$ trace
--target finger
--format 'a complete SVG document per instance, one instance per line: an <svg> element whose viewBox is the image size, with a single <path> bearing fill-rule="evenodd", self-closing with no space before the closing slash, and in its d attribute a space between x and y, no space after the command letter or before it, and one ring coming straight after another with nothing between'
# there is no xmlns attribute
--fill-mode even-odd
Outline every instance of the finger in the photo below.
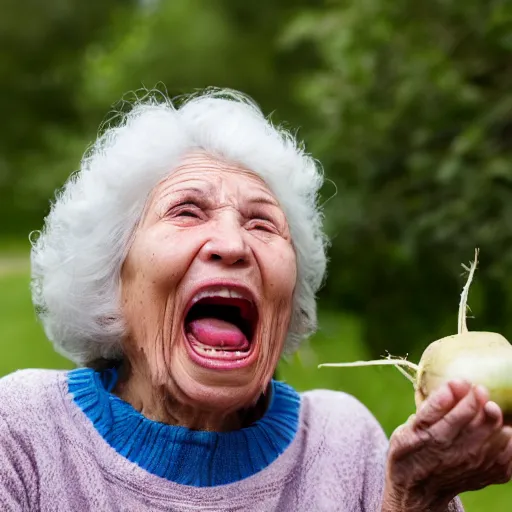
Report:
<svg viewBox="0 0 512 512"><path fill-rule="evenodd" d="M487 470L493 467L506 465L512 460L512 454L508 451L512 449L511 443L512 437L512 428L509 427L505 427L498 430L485 444L483 449L485 456L481 466Z"/></svg>
<svg viewBox="0 0 512 512"><path fill-rule="evenodd" d="M502 426L502 418L501 411L498 405L493 402L487 402L484 406L480 408L475 416L468 426L461 431L460 441L469 454L473 454L476 459L479 458L478 454L484 454L484 451L482 450L483 444L489 440L491 436L500 430ZM478 404L483 402L476 396ZM475 394L478 392L475 389Z"/></svg>
<svg viewBox="0 0 512 512"><path fill-rule="evenodd" d="M454 379L447 382L447 383L451 390L457 402L458 402L464 398L470 390L473 385L468 381L460 379ZM484 389L486 388L481 388Z"/></svg>
<svg viewBox="0 0 512 512"><path fill-rule="evenodd" d="M504 417L501 408L495 402L489 401L484 405L484 411L489 421L493 421L501 427L504 422Z"/></svg>
<svg viewBox="0 0 512 512"><path fill-rule="evenodd" d="M482 406L486 404L489 400L489 393L487 389L483 386L481 385L477 385L472 388L474 392L478 402L481 403Z"/></svg>
<svg viewBox="0 0 512 512"><path fill-rule="evenodd" d="M499 483L507 483L512 481L512 440L510 440L506 448L500 456L498 460L498 464L502 464L504 467L504 471L503 480Z"/></svg>
<svg viewBox="0 0 512 512"><path fill-rule="evenodd" d="M493 438L493 442L487 454L486 460L479 473L481 480L483 478L487 481L487 485L507 483L512 479L512 429L507 427L503 429Z"/></svg>
<svg viewBox="0 0 512 512"><path fill-rule="evenodd" d="M438 444L444 446L450 445L472 421L476 418L478 414L483 408L481 404L472 388L463 399L459 402L433 425L428 429L427 434Z"/></svg>
<svg viewBox="0 0 512 512"><path fill-rule="evenodd" d="M506 483L510 481L512 477L512 428L506 427L496 432L483 448L485 455L484 459L478 464L473 464L470 468L467 465L463 473L467 476L458 482L463 484L458 493L471 490L473 491L478 490L490 485Z"/></svg>
<svg viewBox="0 0 512 512"><path fill-rule="evenodd" d="M500 438L503 439L503 444L496 440L496 449L497 453L495 456L495 460L498 465L510 465L512 462L512 427L505 427L500 430ZM491 452L488 457L492 460L494 454Z"/></svg>
<svg viewBox="0 0 512 512"><path fill-rule="evenodd" d="M462 381L454 381L441 386L426 399L418 409L414 423L414 428L421 430L425 430L436 423L442 418L461 400L470 392L470 385Z"/></svg>
<svg viewBox="0 0 512 512"><path fill-rule="evenodd" d="M500 483L508 483L512 481L512 459L511 461L507 466L505 470L504 478L503 479Z"/></svg>
<svg viewBox="0 0 512 512"><path fill-rule="evenodd" d="M478 490L490 485L505 483L509 481L512 477L512 429L505 428L498 431L493 436L486 444L484 448L485 454L485 459L479 464L465 470L466 476L463 481L463 486L458 493L471 490L473 491Z"/></svg>

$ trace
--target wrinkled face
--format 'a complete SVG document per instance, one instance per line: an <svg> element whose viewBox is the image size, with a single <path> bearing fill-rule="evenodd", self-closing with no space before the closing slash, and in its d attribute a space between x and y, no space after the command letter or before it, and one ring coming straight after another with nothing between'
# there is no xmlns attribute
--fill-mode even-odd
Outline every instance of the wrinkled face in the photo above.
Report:
<svg viewBox="0 0 512 512"><path fill-rule="evenodd" d="M187 155L173 172L153 190L122 269L123 308L129 333L125 342L125 351L133 369L146 375L154 389L164 390L182 403L209 409L235 410L252 404L266 387L276 367L290 322L292 297L296 281L296 259L286 219L274 196L260 178L239 166L215 159L200 151Z"/></svg>

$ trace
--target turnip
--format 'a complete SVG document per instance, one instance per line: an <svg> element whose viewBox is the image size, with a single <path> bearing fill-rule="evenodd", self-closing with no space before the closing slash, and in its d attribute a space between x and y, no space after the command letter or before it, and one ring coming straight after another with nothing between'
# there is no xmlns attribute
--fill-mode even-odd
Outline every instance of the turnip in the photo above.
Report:
<svg viewBox="0 0 512 512"><path fill-rule="evenodd" d="M462 291L459 305L458 324L458 333L435 341L429 345L423 353L418 365L405 359L387 357L383 360L361 361L346 363L324 363L318 367L354 367L376 365L393 365L414 384L415 400L417 408L436 388L451 379L464 379L475 385L483 385L488 391L491 399L501 407L508 423L512 420L512 346L501 334L490 332L470 332L467 327L466 316L468 293L477 266L478 250L476 250L474 260L470 267L463 266L469 273L467 281Z"/></svg>

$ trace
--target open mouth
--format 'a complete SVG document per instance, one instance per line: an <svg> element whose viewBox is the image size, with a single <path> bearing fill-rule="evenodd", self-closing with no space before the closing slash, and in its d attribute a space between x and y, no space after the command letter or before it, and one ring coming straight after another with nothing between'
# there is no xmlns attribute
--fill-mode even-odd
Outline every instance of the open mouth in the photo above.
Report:
<svg viewBox="0 0 512 512"><path fill-rule="evenodd" d="M199 292L193 299L185 318L185 334L190 346L195 354L201 358L214 359L219 361L232 362L243 360L250 355L257 323L257 309L252 299L240 291L224 287L216 287Z"/></svg>

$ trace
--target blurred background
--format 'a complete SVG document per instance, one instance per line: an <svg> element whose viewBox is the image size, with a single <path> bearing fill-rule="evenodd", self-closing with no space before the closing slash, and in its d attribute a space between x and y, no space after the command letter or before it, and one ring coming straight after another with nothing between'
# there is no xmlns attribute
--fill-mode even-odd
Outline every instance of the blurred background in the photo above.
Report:
<svg viewBox="0 0 512 512"><path fill-rule="evenodd" d="M173 96L212 86L237 88L251 95L276 122L284 122L306 141L308 150L323 164L328 180L322 194L326 209L326 228L332 240L329 277L320 295L320 332L295 356L281 364L278 376L302 390L321 387L346 391L358 397L376 416L389 434L414 411L412 385L393 368L317 369L318 363L377 358L389 353L418 361L423 348L433 340L456 332L459 295L464 282L461 265L472 260L475 246L480 248L480 263L470 295L470 329L496 331L512 339L512 7L509 0L330 0L261 0L252 3L235 0L51 0L3 0L0 21L0 113L0 249L0 376L25 367L70 368L72 364L55 354L35 318L29 294L29 231L40 228L56 190L78 166L81 156L114 106L135 97L130 91L155 87ZM512 488L510 484L463 495L466 511L504 511L512 508Z"/></svg>

